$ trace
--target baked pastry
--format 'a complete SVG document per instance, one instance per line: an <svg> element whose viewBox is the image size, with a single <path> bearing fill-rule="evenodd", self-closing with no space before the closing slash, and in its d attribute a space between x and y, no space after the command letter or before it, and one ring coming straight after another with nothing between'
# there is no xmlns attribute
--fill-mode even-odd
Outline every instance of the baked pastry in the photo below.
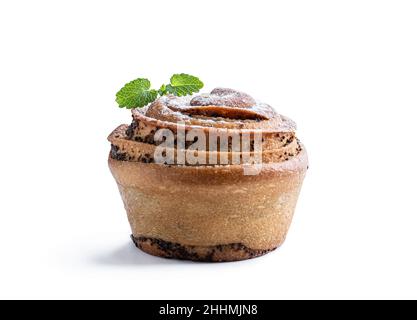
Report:
<svg viewBox="0 0 417 320"><path fill-rule="evenodd" d="M111 143L109 166L116 181L125 206L132 231L132 240L139 249L156 256L201 261L234 261L256 257L272 251L282 244L287 234L308 164L306 150L295 135L296 126L292 120L277 113L269 105L255 101L250 95L232 89L216 88L209 94L180 97L169 95L163 96L146 107L132 110L133 122L129 125L121 125L112 132L108 139ZM169 131L172 135L160 135ZM173 144L167 144L170 137ZM196 148L197 141L200 147Z"/></svg>

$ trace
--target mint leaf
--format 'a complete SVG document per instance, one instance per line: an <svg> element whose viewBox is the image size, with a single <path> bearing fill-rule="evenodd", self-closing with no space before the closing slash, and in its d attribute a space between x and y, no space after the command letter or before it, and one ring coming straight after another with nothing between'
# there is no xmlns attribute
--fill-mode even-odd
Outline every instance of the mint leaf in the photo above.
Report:
<svg viewBox="0 0 417 320"><path fill-rule="evenodd" d="M166 89L166 85L164 84L163 84L158 91L158 94L161 96L166 95L167 91Z"/></svg>
<svg viewBox="0 0 417 320"><path fill-rule="evenodd" d="M200 81L197 77L182 73L180 74L175 74L171 77L170 82L164 89L169 93L173 94L177 96L183 96L192 94L199 91L204 85L202 81Z"/></svg>
<svg viewBox="0 0 417 320"><path fill-rule="evenodd" d="M139 78L128 83L121 89L117 92L116 97L116 101L119 105L120 108L125 108L129 109L136 108L140 108L145 106L156 99L159 93L155 90L150 90L151 84L149 80L143 78Z"/></svg>
<svg viewBox="0 0 417 320"><path fill-rule="evenodd" d="M150 89L151 85L150 80L143 78L139 78L128 83L116 93L116 101L119 105L120 108L125 108L130 109L143 107L156 100L158 96L163 96L169 93L179 96L189 95L198 91L205 85L197 77L182 73L183 74L175 74L172 76L168 85L163 84L158 90Z"/></svg>

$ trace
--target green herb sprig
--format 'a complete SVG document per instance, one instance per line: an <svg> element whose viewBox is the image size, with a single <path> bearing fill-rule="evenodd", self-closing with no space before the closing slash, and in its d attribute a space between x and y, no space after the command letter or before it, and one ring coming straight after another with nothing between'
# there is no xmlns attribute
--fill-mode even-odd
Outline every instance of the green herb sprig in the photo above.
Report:
<svg viewBox="0 0 417 320"><path fill-rule="evenodd" d="M125 108L130 109L143 107L156 100L160 96L168 94L172 94L176 96L183 96L192 94L198 92L204 86L203 82L196 77L188 74L180 73L182 74L174 74L170 79L170 83L162 85L159 90L151 89L151 84L149 80L144 78L138 78L128 83L116 93L116 101L120 108Z"/></svg>

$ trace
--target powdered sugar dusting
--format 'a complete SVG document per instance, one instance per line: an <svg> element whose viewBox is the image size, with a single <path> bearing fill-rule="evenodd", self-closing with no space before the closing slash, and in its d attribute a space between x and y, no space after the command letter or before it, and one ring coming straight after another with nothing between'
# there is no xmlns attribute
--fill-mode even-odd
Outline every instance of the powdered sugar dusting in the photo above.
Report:
<svg viewBox="0 0 417 320"><path fill-rule="evenodd" d="M182 120L186 125L236 129L256 129L285 131L287 132L295 130L295 123L289 119L278 114L270 105L257 101L247 94L236 90L224 88L216 88L210 93L205 93L192 96L188 96L178 97L170 94L159 98L150 105L144 108L134 111L154 119L174 123Z"/></svg>

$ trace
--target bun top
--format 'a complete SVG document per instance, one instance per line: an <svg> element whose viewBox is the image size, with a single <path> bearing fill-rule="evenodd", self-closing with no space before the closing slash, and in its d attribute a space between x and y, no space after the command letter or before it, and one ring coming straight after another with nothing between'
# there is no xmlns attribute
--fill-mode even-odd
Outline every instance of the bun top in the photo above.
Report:
<svg viewBox="0 0 417 320"><path fill-rule="evenodd" d="M256 101L248 94L235 90L223 88L216 88L208 94L203 94L192 96L177 97L172 95L163 96L146 107L132 110L133 120L129 126L125 125L120 126L110 135L109 139L112 144L112 158L117 160L138 161L149 163L155 161L154 156L158 146L168 146L164 155L174 155L173 159L166 163L182 165L205 165L248 164L252 161L268 163L275 162L284 162L300 154L302 147L295 135L296 126L293 121L277 113L270 105ZM184 161L177 153L184 152L192 156ZM200 158L194 162L194 156ZM165 132L167 136L162 137Z"/></svg>

